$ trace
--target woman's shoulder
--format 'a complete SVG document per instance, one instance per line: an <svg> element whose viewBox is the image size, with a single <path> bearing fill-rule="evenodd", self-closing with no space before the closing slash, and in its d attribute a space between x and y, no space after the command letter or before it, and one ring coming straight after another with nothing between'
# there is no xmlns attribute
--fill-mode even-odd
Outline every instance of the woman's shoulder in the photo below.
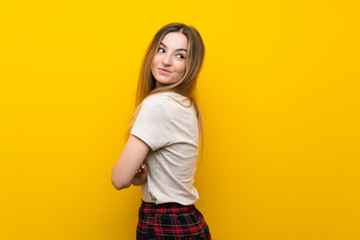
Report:
<svg viewBox="0 0 360 240"><path fill-rule="evenodd" d="M144 102L151 102L161 104L169 104L180 103L185 104L189 102L189 100L187 97L175 92L169 91L170 92L166 92L156 93L149 96L144 99Z"/></svg>

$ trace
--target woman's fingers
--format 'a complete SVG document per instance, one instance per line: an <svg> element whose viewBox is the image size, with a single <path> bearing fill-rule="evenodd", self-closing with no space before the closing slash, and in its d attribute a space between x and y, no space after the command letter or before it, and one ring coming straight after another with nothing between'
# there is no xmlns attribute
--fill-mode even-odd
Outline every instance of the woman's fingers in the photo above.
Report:
<svg viewBox="0 0 360 240"><path fill-rule="evenodd" d="M146 164L142 163L142 164L139 169L138 169L136 173L138 173L142 172L144 168L147 168Z"/></svg>

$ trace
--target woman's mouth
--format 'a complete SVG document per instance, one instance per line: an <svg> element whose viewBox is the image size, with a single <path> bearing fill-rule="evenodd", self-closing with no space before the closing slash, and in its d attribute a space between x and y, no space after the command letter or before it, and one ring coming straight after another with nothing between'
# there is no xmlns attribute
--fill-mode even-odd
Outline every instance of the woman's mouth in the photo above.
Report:
<svg viewBox="0 0 360 240"><path fill-rule="evenodd" d="M161 72L160 73L166 74L170 74L172 72L164 68L159 68L157 69Z"/></svg>

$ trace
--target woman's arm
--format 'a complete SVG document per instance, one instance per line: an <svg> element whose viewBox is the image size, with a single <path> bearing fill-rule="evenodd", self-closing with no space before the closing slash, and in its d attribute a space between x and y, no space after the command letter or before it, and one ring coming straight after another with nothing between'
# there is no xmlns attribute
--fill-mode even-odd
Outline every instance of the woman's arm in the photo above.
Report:
<svg viewBox="0 0 360 240"><path fill-rule="evenodd" d="M137 137L133 135L130 135L128 140L125 145L118 160L114 166L112 170L112 175L111 179L112 183L116 189L121 190L121 189L129 187L137 171L140 167L144 160L150 148L147 144Z"/></svg>

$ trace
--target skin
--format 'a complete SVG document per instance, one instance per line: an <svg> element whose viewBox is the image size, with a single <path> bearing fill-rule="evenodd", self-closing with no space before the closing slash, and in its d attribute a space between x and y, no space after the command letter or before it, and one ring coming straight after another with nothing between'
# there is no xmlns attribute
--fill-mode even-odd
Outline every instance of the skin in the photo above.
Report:
<svg viewBox="0 0 360 240"><path fill-rule="evenodd" d="M162 85L166 85L175 83L181 80L185 73L185 62L186 58L188 41L186 36L184 34L177 32L170 32L164 36L161 42L157 52L154 57L151 67L151 71L153 75L156 80L156 87ZM161 71L161 69L167 70L168 72Z"/></svg>
<svg viewBox="0 0 360 240"><path fill-rule="evenodd" d="M158 50L154 57L151 67L151 71L156 81L156 87L163 85L172 84L181 80L185 73L185 65L187 46L188 42L186 37L184 34L176 32L167 33L162 40ZM112 183L117 190L119 190L130 187L132 185L141 185L146 182L148 171L147 167L143 162L150 149L150 147L143 141L134 135L130 135L123 149L119 158L112 169L112 175L111 179ZM161 69L168 70L166 71L161 71Z"/></svg>
<svg viewBox="0 0 360 240"><path fill-rule="evenodd" d="M147 176L147 169L146 165L142 170L141 168L143 162L150 148L147 144L140 139L135 136L130 135L117 162L115 164L112 170L112 177L111 179L112 183L117 190L119 190L130 187L132 183L135 185L139 185L143 184L146 180Z"/></svg>

